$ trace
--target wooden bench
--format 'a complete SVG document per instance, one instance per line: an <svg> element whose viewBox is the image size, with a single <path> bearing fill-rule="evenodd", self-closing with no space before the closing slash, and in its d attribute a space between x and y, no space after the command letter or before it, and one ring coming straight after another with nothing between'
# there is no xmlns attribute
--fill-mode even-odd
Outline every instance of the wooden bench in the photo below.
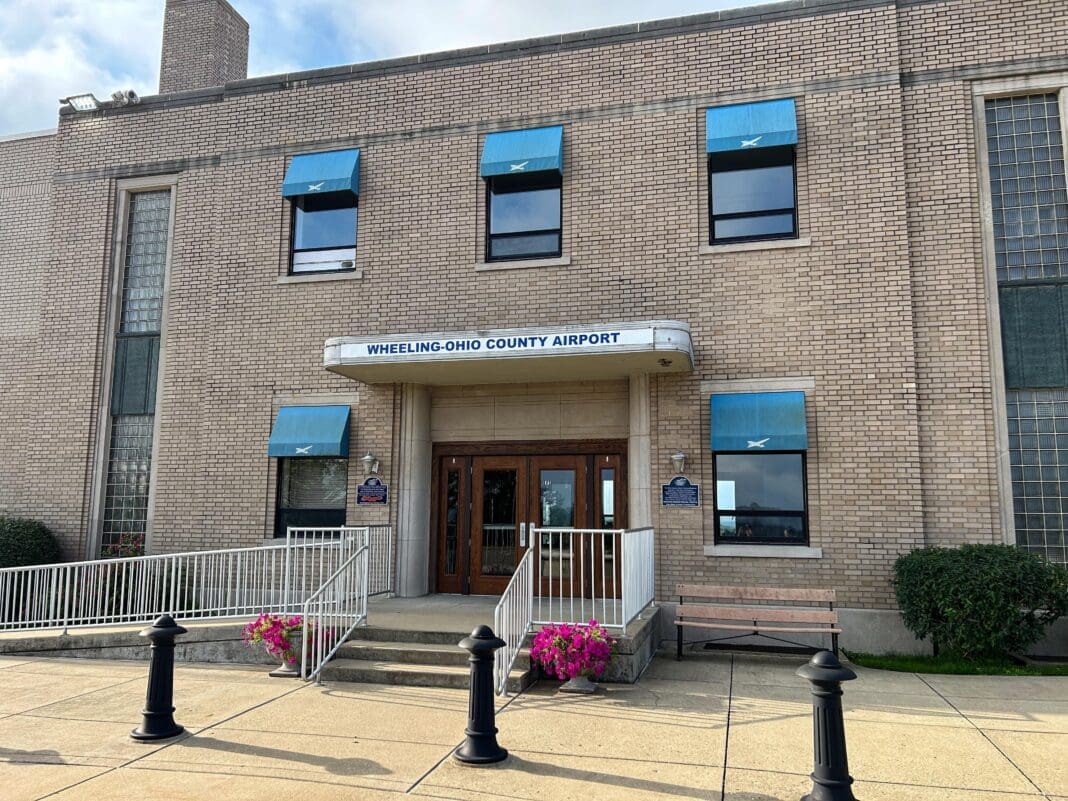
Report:
<svg viewBox="0 0 1068 801"><path fill-rule="evenodd" d="M709 586L679 584L676 593L679 597L679 605L676 610L677 644L677 660L681 660L683 647L683 627L691 627L746 632L722 638L726 640L749 635L758 635L800 646L778 637L770 637L764 632L787 633L818 633L830 635L833 653L838 654L838 615L834 608L836 594L834 590L805 589L785 589L757 587ZM744 603L753 601L789 603L789 607ZM826 607L815 607L823 603Z"/></svg>

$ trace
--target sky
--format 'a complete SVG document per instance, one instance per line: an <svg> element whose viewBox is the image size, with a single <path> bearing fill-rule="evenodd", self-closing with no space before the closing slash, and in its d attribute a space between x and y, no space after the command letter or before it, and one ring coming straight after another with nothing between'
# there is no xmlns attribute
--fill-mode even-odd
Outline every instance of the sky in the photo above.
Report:
<svg viewBox="0 0 1068 801"><path fill-rule="evenodd" d="M230 0L250 24L249 77L416 54L758 4L750 0L508 0ZM157 92L164 0L0 0L0 135L48 129L56 126L59 98L89 91L106 100L114 90L132 88L143 96Z"/></svg>

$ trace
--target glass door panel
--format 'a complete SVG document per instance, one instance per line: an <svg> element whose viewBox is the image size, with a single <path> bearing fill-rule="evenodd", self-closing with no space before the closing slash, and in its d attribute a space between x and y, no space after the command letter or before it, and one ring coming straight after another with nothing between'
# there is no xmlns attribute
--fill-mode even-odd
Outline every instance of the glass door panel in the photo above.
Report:
<svg viewBox="0 0 1068 801"><path fill-rule="evenodd" d="M507 470L487 470L483 472L481 489L482 505L481 532L481 576L512 576L516 565L517 527L517 506L516 502L518 470Z"/></svg>
<svg viewBox="0 0 1068 801"><path fill-rule="evenodd" d="M625 508L621 472L620 457L613 455L601 455L594 458L594 528L616 530L624 528ZM618 557L620 550L620 534L603 534L596 537L593 546L592 582L599 597L620 598L620 561Z"/></svg>
<svg viewBox="0 0 1068 801"><path fill-rule="evenodd" d="M583 528L588 525L586 517L586 457L578 456L531 457L532 496L536 501L532 520L539 528ZM583 540L569 533L546 531L541 533L536 556L542 595L570 595L572 583L577 587L583 583L581 573L586 562L582 552Z"/></svg>
<svg viewBox="0 0 1068 801"><path fill-rule="evenodd" d="M473 457L472 464L471 547L470 592L478 594L494 594L503 592L515 569L524 547L520 545L519 526L526 509L526 459L522 457Z"/></svg>
<svg viewBox="0 0 1068 801"><path fill-rule="evenodd" d="M439 463L437 496L438 502L437 522L438 532L437 565L437 591L451 593L467 592L466 577L469 559L468 518L467 512L470 490L468 485L469 461L468 457L443 457Z"/></svg>

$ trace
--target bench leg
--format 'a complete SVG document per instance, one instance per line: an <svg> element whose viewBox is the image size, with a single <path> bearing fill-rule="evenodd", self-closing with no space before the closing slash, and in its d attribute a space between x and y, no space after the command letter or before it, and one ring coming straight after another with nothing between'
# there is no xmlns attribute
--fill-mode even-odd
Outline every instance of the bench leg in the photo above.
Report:
<svg viewBox="0 0 1068 801"><path fill-rule="evenodd" d="M677 649L676 660L681 662L683 647L683 629L681 625L677 625Z"/></svg>
<svg viewBox="0 0 1068 801"><path fill-rule="evenodd" d="M838 637L838 633L831 633L832 645L832 650L835 656L839 655Z"/></svg>

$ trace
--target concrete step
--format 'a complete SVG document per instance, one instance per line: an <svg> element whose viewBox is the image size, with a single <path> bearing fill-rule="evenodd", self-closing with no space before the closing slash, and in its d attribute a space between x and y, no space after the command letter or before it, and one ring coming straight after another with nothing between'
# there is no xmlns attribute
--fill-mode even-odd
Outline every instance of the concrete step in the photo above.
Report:
<svg viewBox="0 0 1068 801"><path fill-rule="evenodd" d="M468 666L469 653L455 645L440 645L423 643L372 641L354 641L350 640L340 647L335 658L385 662L401 662L410 664ZM516 667L524 670L530 666L529 649L523 649L517 658Z"/></svg>
<svg viewBox="0 0 1068 801"><path fill-rule="evenodd" d="M459 632L379 627L373 625L357 628L349 638L349 642L363 641L399 643L419 643L424 644L456 647L459 642L470 634L470 632Z"/></svg>
<svg viewBox="0 0 1068 801"><path fill-rule="evenodd" d="M430 665L401 662L334 658L323 668L322 677L324 681L337 681L467 689L469 685L469 668L465 665ZM509 692L518 692L534 682L533 671L517 669L509 675L508 686Z"/></svg>

